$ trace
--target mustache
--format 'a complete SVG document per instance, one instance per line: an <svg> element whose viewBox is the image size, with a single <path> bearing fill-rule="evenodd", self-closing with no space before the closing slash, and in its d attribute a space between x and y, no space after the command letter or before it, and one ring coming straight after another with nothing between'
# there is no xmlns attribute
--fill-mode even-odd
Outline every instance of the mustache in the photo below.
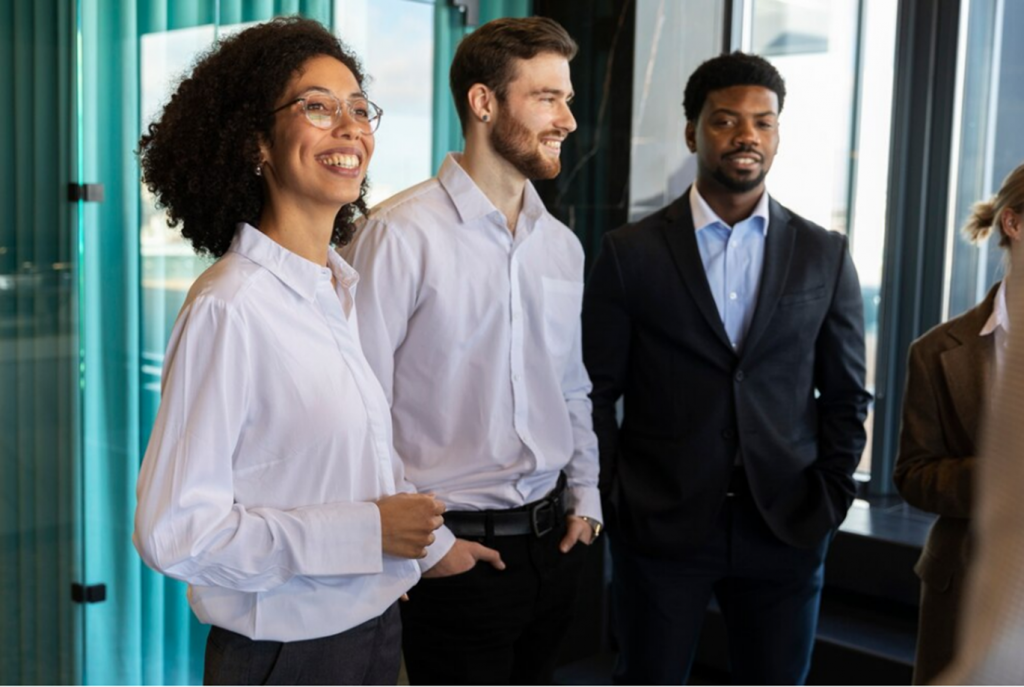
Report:
<svg viewBox="0 0 1024 687"><path fill-rule="evenodd" d="M752 147L754 146L744 145L746 146L741 146L726 154L722 157L729 158L742 155L754 157L763 162L763 156Z"/></svg>

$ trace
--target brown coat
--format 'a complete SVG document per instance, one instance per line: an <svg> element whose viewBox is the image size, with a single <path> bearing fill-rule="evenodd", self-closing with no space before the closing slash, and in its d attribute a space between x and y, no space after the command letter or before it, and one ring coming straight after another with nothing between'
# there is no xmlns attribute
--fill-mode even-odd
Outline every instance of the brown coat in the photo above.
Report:
<svg viewBox="0 0 1024 687"><path fill-rule="evenodd" d="M911 506L939 515L930 532L915 570L922 582L921 610L914 684L928 684L947 665L953 655L964 577L970 554L970 521L977 446L982 410L994 357L993 338L978 335L993 310L998 283L980 304L965 313L928 331L910 347L899 448L893 480L903 497Z"/></svg>

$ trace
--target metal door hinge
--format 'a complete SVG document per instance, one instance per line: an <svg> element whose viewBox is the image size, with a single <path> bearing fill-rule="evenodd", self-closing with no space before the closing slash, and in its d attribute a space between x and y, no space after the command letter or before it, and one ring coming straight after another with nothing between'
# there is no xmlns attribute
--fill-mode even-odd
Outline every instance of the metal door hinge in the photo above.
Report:
<svg viewBox="0 0 1024 687"><path fill-rule="evenodd" d="M81 200L85 202L95 202L99 203L104 201L104 186L101 184L84 184L70 183L68 186L68 201L75 202Z"/></svg>
<svg viewBox="0 0 1024 687"><path fill-rule="evenodd" d="M85 586L78 583L72 583L71 588L71 597L73 602L78 603L98 603L106 600L106 584L101 584Z"/></svg>

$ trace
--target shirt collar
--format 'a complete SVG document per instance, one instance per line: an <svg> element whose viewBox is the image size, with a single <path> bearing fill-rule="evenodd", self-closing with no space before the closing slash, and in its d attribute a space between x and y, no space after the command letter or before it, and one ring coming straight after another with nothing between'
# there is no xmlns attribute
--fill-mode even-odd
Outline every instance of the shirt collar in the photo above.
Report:
<svg viewBox="0 0 1024 687"><path fill-rule="evenodd" d="M285 248L248 223L239 223L229 251L237 253L266 269L289 288L308 301L314 300L318 282L331 274L345 287L350 287L358 281L358 274L334 250L328 250L327 255L328 264L322 267Z"/></svg>
<svg viewBox="0 0 1024 687"><path fill-rule="evenodd" d="M1006 300L1006 279L1001 282L993 303L993 310L980 333L981 337L994 333L996 329L1001 328L1007 333L1010 331L1009 326L1009 319Z"/></svg>
<svg viewBox="0 0 1024 687"><path fill-rule="evenodd" d="M453 152L447 155L438 173L438 180L449 195L456 208L463 223L469 223L493 213L498 213L503 226L505 221L500 212L478 186L460 164L462 154ZM525 186L521 216L530 227L546 213L546 208L532 184L528 180Z"/></svg>
<svg viewBox="0 0 1024 687"><path fill-rule="evenodd" d="M699 232L703 229L717 223L730 228L728 224L718 216L698 191L696 183L691 185L689 197L695 232ZM764 191L748 219L756 217L762 218L763 234L767 235L769 223L769 194Z"/></svg>

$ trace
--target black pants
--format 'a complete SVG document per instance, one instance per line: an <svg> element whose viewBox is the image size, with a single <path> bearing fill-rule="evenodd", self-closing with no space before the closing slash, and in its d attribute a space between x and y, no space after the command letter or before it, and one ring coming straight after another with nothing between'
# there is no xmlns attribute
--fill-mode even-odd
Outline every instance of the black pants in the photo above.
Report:
<svg viewBox="0 0 1024 687"><path fill-rule="evenodd" d="M211 630L207 643L204 672L204 685L359 685L396 684L400 667L401 622L396 603L380 616L339 634L310 640L289 642L256 641L239 634L214 626Z"/></svg>
<svg viewBox="0 0 1024 687"><path fill-rule="evenodd" d="M709 540L687 560L660 560L639 555L611 537L613 561L612 605L613 627L620 652L613 679L619 684L686 684L711 594L715 595L727 627L733 684L804 684L809 670L823 580L823 563L830 538L813 549L794 548L777 539L762 518L747 490L727 499Z"/></svg>
<svg viewBox="0 0 1024 687"><path fill-rule="evenodd" d="M424 579L409 592L410 600L401 605L403 624L403 651L411 684L551 684L561 642L570 622L586 547L579 543L566 555L557 549L566 527L562 525L540 539L532 535L498 537L474 540L498 550L507 567L502 572L481 561L470 572L446 578Z"/></svg>

